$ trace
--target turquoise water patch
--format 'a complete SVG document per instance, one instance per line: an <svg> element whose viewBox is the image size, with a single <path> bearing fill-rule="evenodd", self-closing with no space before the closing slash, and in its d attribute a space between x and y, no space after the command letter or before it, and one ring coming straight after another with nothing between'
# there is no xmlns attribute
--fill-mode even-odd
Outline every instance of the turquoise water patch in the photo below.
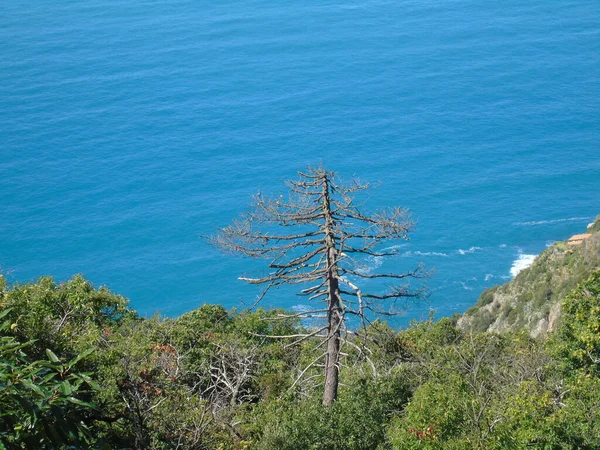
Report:
<svg viewBox="0 0 600 450"><path fill-rule="evenodd" d="M144 314L159 312L173 317L209 301L231 307L253 303L258 291L236 279L243 273L262 272L266 263L221 255L199 238L226 224L246 208L253 193L279 193L283 182L307 165L322 163L348 180L354 176L381 184L368 195L368 207L397 205L411 208L418 222L414 233L396 257L380 263L381 270L405 271L422 262L436 271L428 282L432 294L428 302L411 306L405 319L426 317L430 307L446 316L469 308L483 289L510 278L516 262L542 251L547 243L583 231L600 209L599 15L597 2L585 0L516 2L414 1L194 2L88 1L80 2L4 2L0 34L0 82L3 87L0 99L0 270L14 280L26 281L48 273L62 280L77 272L130 298L133 306ZM291 308L301 304L293 291L282 289L265 298L264 305Z"/></svg>

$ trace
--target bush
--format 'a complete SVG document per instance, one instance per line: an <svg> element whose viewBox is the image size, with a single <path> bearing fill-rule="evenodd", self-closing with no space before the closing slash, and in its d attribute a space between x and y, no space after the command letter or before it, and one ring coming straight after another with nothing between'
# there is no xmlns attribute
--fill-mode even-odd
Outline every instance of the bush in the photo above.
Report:
<svg viewBox="0 0 600 450"><path fill-rule="evenodd" d="M84 416L92 410L94 406L86 401L89 397L89 390L94 384L89 374L78 372L74 366L90 352L79 355L71 361L63 364L51 350L46 350L46 358L38 360L30 357L26 352L32 345L33 341L21 343L11 333L15 325L8 320L0 324L0 448L59 448L66 445L86 446L90 435L89 429L83 422ZM0 320L8 315L11 310L4 310L0 315Z"/></svg>
<svg viewBox="0 0 600 450"><path fill-rule="evenodd" d="M353 387L344 389L339 400L330 407L324 407L317 398L295 403L283 403L267 412L263 418L264 427L262 434L258 439L256 448L264 450L301 450L305 449L334 450L370 450L378 448L384 448L386 428L391 417L400 412L409 395L409 390L402 376L397 373L379 380L367 379L357 380Z"/></svg>

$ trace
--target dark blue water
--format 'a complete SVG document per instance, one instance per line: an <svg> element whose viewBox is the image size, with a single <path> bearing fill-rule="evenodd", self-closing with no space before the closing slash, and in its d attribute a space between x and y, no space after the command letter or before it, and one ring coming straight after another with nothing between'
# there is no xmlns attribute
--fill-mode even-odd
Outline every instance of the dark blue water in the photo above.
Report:
<svg viewBox="0 0 600 450"><path fill-rule="evenodd" d="M600 210L600 72L599 5L596 0L471 1L308 1L298 2L238 1L92 1L16 2L0 1L0 270L12 280L26 281L47 273L62 280L77 272L128 297L139 312L177 315L207 302L220 302L229 307L252 303L258 291L236 279L242 273L262 270L264 262L222 256L198 237L230 222L259 190L272 194L308 164L322 164L347 179L353 176L382 184L370 193L368 206L400 205L411 208L419 223L399 255L384 263L383 270L405 271L421 261L437 270L428 283L432 293L429 301L410 308L407 317L424 317L432 307L445 316L470 307L482 289L510 278L511 270L551 242L582 231ZM264 306L301 307L304 301L283 289L266 298ZM365 261L377 267L382 261Z"/></svg>

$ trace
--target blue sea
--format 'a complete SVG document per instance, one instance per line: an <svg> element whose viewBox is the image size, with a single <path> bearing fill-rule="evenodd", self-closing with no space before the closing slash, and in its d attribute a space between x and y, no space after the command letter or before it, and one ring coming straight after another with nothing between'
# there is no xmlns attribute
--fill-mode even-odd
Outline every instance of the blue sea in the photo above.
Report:
<svg viewBox="0 0 600 450"><path fill-rule="evenodd" d="M439 317L463 312L475 302L482 289L507 281L548 245L582 231L600 211L600 4L595 0L468 1L463 0L143 1L138 0L18 1L0 0L0 271L12 281L25 282L47 274L63 281L76 272L125 296L142 315L177 316L206 302L241 308L253 303L259 291L237 279L241 274L264 273L266 262L221 254L202 240L246 210L254 193L278 194L299 169L320 164L350 181L353 177L379 185L367 195L365 211L385 206L409 207L417 223L407 242L396 242L398 255L385 261L364 259L372 268L402 272L421 262L436 272L427 281L430 299L410 305L399 323L427 317L432 308ZM264 307L306 308L306 299L282 288L263 299Z"/></svg>

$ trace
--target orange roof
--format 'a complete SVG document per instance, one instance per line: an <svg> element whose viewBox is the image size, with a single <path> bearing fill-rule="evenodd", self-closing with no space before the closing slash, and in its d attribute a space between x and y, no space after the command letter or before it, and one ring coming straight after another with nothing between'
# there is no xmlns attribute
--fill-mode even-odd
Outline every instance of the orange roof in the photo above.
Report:
<svg viewBox="0 0 600 450"><path fill-rule="evenodd" d="M581 234L575 235L568 239L568 244L571 245L577 245L581 244L584 240L590 237L592 235L589 233L584 233L586 234Z"/></svg>

